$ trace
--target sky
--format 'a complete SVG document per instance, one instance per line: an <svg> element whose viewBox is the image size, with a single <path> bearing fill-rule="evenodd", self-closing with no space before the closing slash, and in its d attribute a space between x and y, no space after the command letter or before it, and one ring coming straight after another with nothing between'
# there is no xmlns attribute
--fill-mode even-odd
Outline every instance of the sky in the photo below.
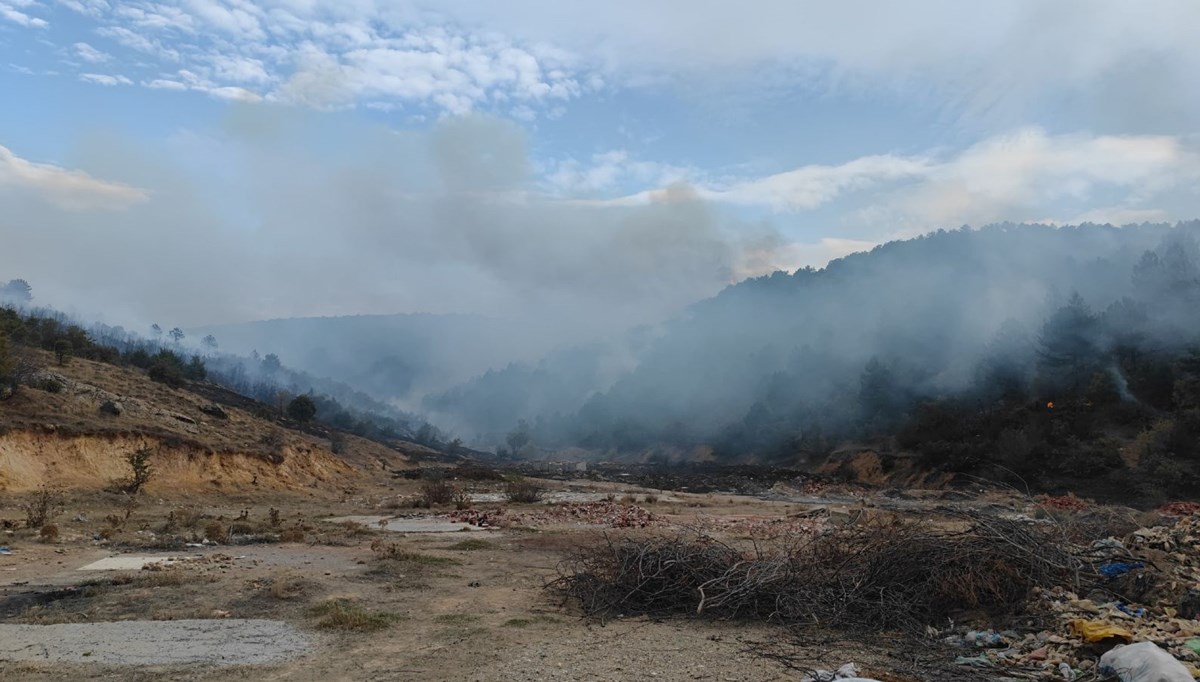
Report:
<svg viewBox="0 0 1200 682"><path fill-rule="evenodd" d="M293 316L412 312L488 314L598 331L660 320L744 277L807 266L932 230L1005 221L1130 224L1200 218L1200 91L1193 84L1200 67L1200 4L1190 0L957 1L861 2L643 0L575 1L185 0L0 0L0 278L24 277L40 301L124 322L191 326Z"/></svg>

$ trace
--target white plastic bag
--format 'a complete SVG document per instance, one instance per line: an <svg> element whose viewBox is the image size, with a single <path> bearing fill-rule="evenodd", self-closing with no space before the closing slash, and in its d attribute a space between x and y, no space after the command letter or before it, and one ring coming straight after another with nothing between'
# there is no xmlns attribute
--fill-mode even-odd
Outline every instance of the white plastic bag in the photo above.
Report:
<svg viewBox="0 0 1200 682"><path fill-rule="evenodd" d="M1099 669L1102 674L1117 674L1121 682L1195 682L1188 670L1172 656L1152 642L1141 642L1136 644L1115 647L1100 658Z"/></svg>
<svg viewBox="0 0 1200 682"><path fill-rule="evenodd" d="M801 678L800 682L879 682L876 680L858 677L860 671L854 663L849 663L840 667L835 673L827 670L817 670L813 674L807 675Z"/></svg>

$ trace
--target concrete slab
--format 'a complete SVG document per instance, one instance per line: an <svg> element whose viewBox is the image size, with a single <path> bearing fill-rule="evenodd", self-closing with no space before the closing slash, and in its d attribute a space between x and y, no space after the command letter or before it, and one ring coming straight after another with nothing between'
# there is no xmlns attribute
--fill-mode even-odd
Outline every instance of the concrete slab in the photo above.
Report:
<svg viewBox="0 0 1200 682"><path fill-rule="evenodd" d="M139 570L148 565L155 564L169 563L179 561L179 557L167 556L151 556L119 555L118 556L108 557L83 566L78 569L84 571L131 570Z"/></svg>
<svg viewBox="0 0 1200 682"><path fill-rule="evenodd" d="M396 518L381 516L345 516L326 519L326 521L336 523L352 522L375 528L381 528L388 531L406 533L433 533L475 531L481 531L481 528L464 523L451 521L440 517Z"/></svg>
<svg viewBox="0 0 1200 682"><path fill-rule="evenodd" d="M0 660L121 665L183 665L187 664L248 665L277 663L298 657L311 650L314 644L308 636L283 621L240 619L214 620L132 621L44 625L0 624Z"/></svg>

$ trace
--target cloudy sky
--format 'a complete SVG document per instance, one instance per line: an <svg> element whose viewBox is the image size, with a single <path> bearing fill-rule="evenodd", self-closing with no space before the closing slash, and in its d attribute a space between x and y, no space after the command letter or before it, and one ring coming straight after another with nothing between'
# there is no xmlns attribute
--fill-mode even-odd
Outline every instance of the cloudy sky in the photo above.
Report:
<svg viewBox="0 0 1200 682"><path fill-rule="evenodd" d="M415 311L567 316L583 311L606 326L658 319L745 276L812 265L885 241L937 229L1004 221L1132 223L1196 218L1200 173L1199 4L1192 0L822 2L751 0L746 2L486 0L267 0L0 0L0 276L29 278L42 301L125 319L191 325L282 316Z"/></svg>

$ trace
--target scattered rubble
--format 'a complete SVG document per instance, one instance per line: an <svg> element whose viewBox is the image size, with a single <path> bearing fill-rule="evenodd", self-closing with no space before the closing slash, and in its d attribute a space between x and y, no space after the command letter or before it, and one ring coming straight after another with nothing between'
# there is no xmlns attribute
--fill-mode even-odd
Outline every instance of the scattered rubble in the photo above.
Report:
<svg viewBox="0 0 1200 682"><path fill-rule="evenodd" d="M612 528L647 528L667 525L664 520L640 506L606 501L599 502L554 504L535 509L516 511L504 508L490 509L469 509L450 512L447 516L452 520L482 527L492 527L516 525L534 527L569 523Z"/></svg>

